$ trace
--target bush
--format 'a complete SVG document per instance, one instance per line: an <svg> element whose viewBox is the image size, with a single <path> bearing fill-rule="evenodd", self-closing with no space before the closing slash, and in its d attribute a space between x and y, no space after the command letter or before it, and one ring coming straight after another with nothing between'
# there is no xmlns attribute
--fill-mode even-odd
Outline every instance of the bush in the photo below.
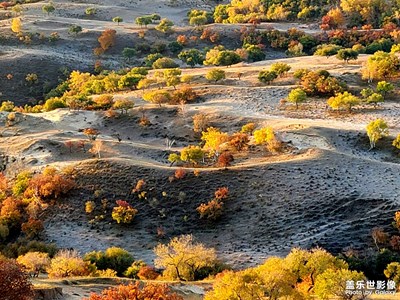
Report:
<svg viewBox="0 0 400 300"><path fill-rule="evenodd" d="M218 160L217 162L220 167L226 168L231 165L231 162L235 160L234 159L231 153L227 151L224 152L218 156Z"/></svg>
<svg viewBox="0 0 400 300"><path fill-rule="evenodd" d="M2 299L13 300L11 299L20 300L32 300L34 295L32 284L29 281L28 276L14 260L7 259L0 257L0 294Z"/></svg>
<svg viewBox="0 0 400 300"><path fill-rule="evenodd" d="M241 151L246 148L250 140L249 141L249 137L247 133L235 133L230 137L229 144L237 151ZM254 129L246 128L245 128L246 131L250 131L251 134L253 130L255 129L253 128ZM254 122L249 124L253 124L254 126Z"/></svg>
<svg viewBox="0 0 400 300"><path fill-rule="evenodd" d="M223 208L223 203L215 199L213 199L207 203L203 203L198 207L196 209L200 215L201 220L203 218L213 220L215 221L221 217Z"/></svg>
<svg viewBox="0 0 400 300"><path fill-rule="evenodd" d="M1 111L12 112L14 108L14 103L11 101L4 101L1 103L0 110Z"/></svg>
<svg viewBox="0 0 400 300"><path fill-rule="evenodd" d="M47 100L46 101L43 107L44 110L47 111L51 111L60 108L66 108L67 106L64 100L61 99L56 97L57 98L51 98Z"/></svg>
<svg viewBox="0 0 400 300"><path fill-rule="evenodd" d="M269 84L278 77L278 75L277 73L273 71L268 71L268 70L266 71L260 71L258 75L258 80L261 82Z"/></svg>
<svg viewBox="0 0 400 300"><path fill-rule="evenodd" d="M154 268L149 266L142 266L137 274L137 277L142 280L155 280L161 275L157 272L156 272Z"/></svg>
<svg viewBox="0 0 400 300"><path fill-rule="evenodd" d="M161 106L161 104L169 103L171 96L169 92L162 90L154 90L156 91L151 91L147 92L143 95L143 99L146 101L147 101L158 104Z"/></svg>
<svg viewBox="0 0 400 300"><path fill-rule="evenodd" d="M209 120L208 116L202 113L199 113L193 116L193 128L194 132L199 133L206 130L209 125Z"/></svg>
<svg viewBox="0 0 400 300"><path fill-rule="evenodd" d="M146 266L146 262L145 264L144 262L140 260L138 261L134 261L130 267L124 272L124 276L129 277L127 278L131 278L138 279L139 277L137 275L140 270L142 267Z"/></svg>
<svg viewBox="0 0 400 300"><path fill-rule="evenodd" d="M225 77L226 75L224 70L218 69L212 69L207 72L205 78L210 81L214 81L216 82L226 78Z"/></svg>
<svg viewBox="0 0 400 300"><path fill-rule="evenodd" d="M291 68L288 64L284 63L279 63L279 62L271 65L270 70L271 71L276 73L279 77L283 77Z"/></svg>
<svg viewBox="0 0 400 300"><path fill-rule="evenodd" d="M56 255L51 261L50 265L47 270L49 278L59 278L75 276L84 276L90 273L87 263L80 257L76 251L72 250L60 250Z"/></svg>
<svg viewBox="0 0 400 300"><path fill-rule="evenodd" d="M23 266L26 271L26 272L30 273L32 277L38 277L41 272L45 272L46 268L50 265L50 259L48 253L34 252L29 252L24 255L20 256L17 258L17 262Z"/></svg>
<svg viewBox="0 0 400 300"><path fill-rule="evenodd" d="M171 100L171 104L175 104L188 103L192 102L196 100L198 96L196 92L193 89L193 88L187 86L183 86L173 92Z"/></svg>
<svg viewBox="0 0 400 300"><path fill-rule="evenodd" d="M112 213L112 218L118 223L129 224L131 223L138 212L138 210L129 205L126 201L121 200L117 200L116 202L118 206L114 207Z"/></svg>
<svg viewBox="0 0 400 300"><path fill-rule="evenodd" d="M92 292L89 298L85 298L82 300L133 300L146 299L179 300L183 300L183 298L174 293L171 293L167 285L161 285L147 284L142 288L139 282L137 282L134 284L131 283L127 285L122 284L102 291L101 295L93 293Z"/></svg>
<svg viewBox="0 0 400 300"><path fill-rule="evenodd" d="M154 61L154 62L152 65L153 69L161 69L176 68L180 66L172 59L167 57L166 57L161 57Z"/></svg>

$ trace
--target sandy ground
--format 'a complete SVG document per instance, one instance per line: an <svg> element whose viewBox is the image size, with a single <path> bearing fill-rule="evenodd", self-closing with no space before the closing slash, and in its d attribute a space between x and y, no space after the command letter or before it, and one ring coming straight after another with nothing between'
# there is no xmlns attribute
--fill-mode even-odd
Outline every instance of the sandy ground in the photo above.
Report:
<svg viewBox="0 0 400 300"><path fill-rule="evenodd" d="M370 230L377 226L389 228L393 213L400 208L399 195L399 154L390 147L390 139L399 133L399 105L394 95L377 109L356 106L353 114L334 114L326 109L325 99L311 99L297 111L289 105L283 107L278 104L297 83L290 76L278 80L269 86L260 85L256 79L259 71L268 68L273 62L282 61L291 65L292 71L301 68L324 69L348 82L352 89L367 85L358 79L360 68L368 57L363 55L355 62L345 65L334 58L316 57L291 58L236 65L225 69L228 78L216 85L200 80L193 87L201 95L202 101L186 106L183 115L176 106L157 107L143 101L139 91L119 93L114 97L132 99L136 105L127 116L114 119L106 119L101 112L58 110L49 113L18 115L15 125L6 128L6 113L0 113L0 170L11 176L26 168L39 168L51 164L61 167L74 165L78 188L67 198L45 212L45 240L55 242L60 248L76 248L82 253L117 246L130 250L136 258L152 264L154 257L152 250L155 245L177 235L191 233L206 245L215 247L220 257L235 268L255 266L271 255L284 255L294 246L307 247L322 246L335 253L347 248L363 249L372 245ZM40 3L28 5L23 17L24 25L34 32L59 32L62 38L56 46L37 44L23 47L11 38L0 52L0 83L4 90L1 100L14 95L24 103L42 93L41 87L23 84L25 73L40 71L42 85L46 81L57 83L63 65L86 70L95 62L92 52L99 32L107 28L115 28L120 35L119 46L101 60L106 64L117 67L126 66L117 52L136 41L130 38L140 29L132 23L134 18L145 13L160 13L182 26L189 7L207 8L207 2L185 3L177 7L168 6L166 1L119 1L108 2L94 0L86 3L57 0L54 16L43 17ZM210 114L212 125L230 133L238 131L242 125L250 121L274 127L281 139L295 147L292 152L269 158L260 153L238 160L227 171L216 168L203 169L196 178L188 168L188 174L183 180L168 182L175 169L165 160L168 154L165 139L175 140L172 151L199 142L191 128L191 116L199 112ZM216 188L227 185L231 193L222 219L214 224L199 219L195 209L200 203L210 200ZM131 226L116 226L108 215L117 199L129 200L140 211ZM384 118L390 126L390 137L381 141L376 150L370 152L365 132L366 123L377 118ZM87 151L91 143L81 131L89 126L100 130L99 140L103 142L100 160L90 153L74 148L70 151L65 142L85 141ZM102 198L108 201L105 221L90 225L83 203L91 199L100 207ZM99 290L103 285L82 287L62 286L71 299L79 299L92 289ZM146 181L147 199L139 199L130 192L140 178ZM80 24L85 31L76 39L66 34L69 24ZM144 110L151 123L147 128L139 126L140 108ZM99 7L99 14L89 18L84 16L84 9L90 6ZM204 75L208 67L183 70L183 74ZM3 79L9 70L18 70L14 74L20 84ZM126 21L119 26L109 21L117 14ZM283 31L298 24L269 24ZM7 33L9 22L4 20L0 22L0 30ZM157 238L157 227L164 228L165 238ZM244 73L240 81L236 77L237 72ZM313 32L313 27L301 29ZM222 30L227 26L219 25Z"/></svg>

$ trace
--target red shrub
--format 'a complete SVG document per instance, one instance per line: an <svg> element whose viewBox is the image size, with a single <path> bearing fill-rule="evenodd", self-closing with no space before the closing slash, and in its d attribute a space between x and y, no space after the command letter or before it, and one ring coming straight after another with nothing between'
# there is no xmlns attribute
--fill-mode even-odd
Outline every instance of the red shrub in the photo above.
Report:
<svg viewBox="0 0 400 300"><path fill-rule="evenodd" d="M28 278L28 276L16 262L8 259L0 258L0 291L1 299L8 299L29 300L33 299L33 295L34 295L32 286Z"/></svg>
<svg viewBox="0 0 400 300"><path fill-rule="evenodd" d="M225 168L229 166L234 159L231 153L229 152L223 152L218 158L218 165Z"/></svg>

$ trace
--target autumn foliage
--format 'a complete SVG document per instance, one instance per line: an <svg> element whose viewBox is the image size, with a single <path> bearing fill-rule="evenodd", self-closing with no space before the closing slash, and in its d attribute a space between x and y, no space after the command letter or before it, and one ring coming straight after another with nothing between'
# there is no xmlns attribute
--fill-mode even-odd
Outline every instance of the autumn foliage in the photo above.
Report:
<svg viewBox="0 0 400 300"><path fill-rule="evenodd" d="M148 284L143 287L141 287L139 282L135 282L137 283L126 285L122 285L104 290L101 294L92 293L89 298L84 298L84 300L145 300L149 299L170 300L183 300L183 298L174 293L172 293L166 285L158 285Z"/></svg>
<svg viewBox="0 0 400 300"><path fill-rule="evenodd" d="M0 291L1 299L8 299L29 300L33 299L33 289L31 284L29 281L28 276L15 261L3 258L0 258Z"/></svg>

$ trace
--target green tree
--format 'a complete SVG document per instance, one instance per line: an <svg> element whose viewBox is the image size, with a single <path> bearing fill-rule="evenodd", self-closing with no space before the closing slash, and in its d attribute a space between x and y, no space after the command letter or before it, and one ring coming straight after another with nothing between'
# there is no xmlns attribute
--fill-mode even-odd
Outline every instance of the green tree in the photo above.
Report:
<svg viewBox="0 0 400 300"><path fill-rule="evenodd" d="M117 110L121 110L122 114L127 113L129 109L133 108L134 106L134 102L130 100L126 99L119 99L114 102L112 107Z"/></svg>
<svg viewBox="0 0 400 300"><path fill-rule="evenodd" d="M152 64L153 69L159 69L172 68L176 68L179 66L172 58L166 57L162 57L158 59Z"/></svg>
<svg viewBox="0 0 400 300"><path fill-rule="evenodd" d="M160 23L155 27L155 29L164 33L168 33L172 31L172 26L173 28L174 24L171 20L164 18L165 19L161 19Z"/></svg>
<svg viewBox="0 0 400 300"><path fill-rule="evenodd" d="M85 14L89 16L95 15L97 13L97 9L93 7L89 7L85 9Z"/></svg>
<svg viewBox="0 0 400 300"><path fill-rule="evenodd" d="M81 31L82 33L82 27L78 25L71 25L70 27L69 25L68 31L70 34L74 34L75 36L79 34Z"/></svg>
<svg viewBox="0 0 400 300"><path fill-rule="evenodd" d="M154 261L156 267L164 268L163 275L167 278L188 281L192 281L196 279L201 268L210 267L215 266L216 258L215 250L211 248L206 248L202 243L196 243L191 235L183 235L179 237L172 238L168 244L159 244L153 249L157 257Z"/></svg>
<svg viewBox="0 0 400 300"><path fill-rule="evenodd" d="M261 82L269 84L278 77L278 75L277 73L273 71L266 70L264 71L260 71L258 75L258 80Z"/></svg>
<svg viewBox="0 0 400 300"><path fill-rule="evenodd" d="M153 21L151 17L152 16L140 16L142 17L138 17L135 19L135 23L138 25L147 27L147 25L152 23Z"/></svg>
<svg viewBox="0 0 400 300"><path fill-rule="evenodd" d="M196 65L200 65L202 64L204 60L204 56L202 52L200 50L196 49L191 49L182 51L178 54L178 58L182 60L183 62L192 67L193 67Z"/></svg>
<svg viewBox="0 0 400 300"><path fill-rule="evenodd" d="M394 86L393 84L386 81L378 81L376 89L378 93L379 93L385 98L388 93L394 90Z"/></svg>
<svg viewBox="0 0 400 300"><path fill-rule="evenodd" d="M366 98L366 102L369 104L372 104L376 109L377 104L383 102L384 102L384 98L381 94L377 93L373 93Z"/></svg>
<svg viewBox="0 0 400 300"><path fill-rule="evenodd" d="M341 51L342 47L334 44L321 44L323 45L319 45L314 53L314 55L322 56L326 56L327 58L330 56L337 55L340 49Z"/></svg>
<svg viewBox="0 0 400 300"><path fill-rule="evenodd" d="M369 137L370 143L370 149L371 149L375 148L376 144L376 142L385 136L387 136L389 133L388 125L387 124L384 120L380 119L375 119L377 120L372 121L368 124L366 128L368 137Z"/></svg>
<svg viewBox="0 0 400 300"><path fill-rule="evenodd" d="M306 101L307 97L307 96L306 92L302 89L301 88L292 89L288 96L288 101L292 103L295 103L296 107L297 110L298 108L298 104Z"/></svg>
<svg viewBox="0 0 400 300"><path fill-rule="evenodd" d="M163 71L163 75L165 83L167 86L171 86L175 89L176 89L176 85L180 83L180 79L181 71L179 68L176 68L172 69L167 69Z"/></svg>
<svg viewBox="0 0 400 300"><path fill-rule="evenodd" d="M55 11L55 7L53 3L54 2L49 2L49 3L42 6L42 11L48 15L49 15Z"/></svg>
<svg viewBox="0 0 400 300"><path fill-rule="evenodd" d="M210 50L206 53L206 57L204 61L204 65L225 66L230 66L233 64L239 63L241 61L241 57L234 51L228 50L224 50L224 48L220 46L217 46Z"/></svg>
<svg viewBox="0 0 400 300"><path fill-rule="evenodd" d="M337 59L345 61L347 63L351 60L356 60L358 57L358 52L354 50L350 49L340 49L336 55L336 57Z"/></svg>
<svg viewBox="0 0 400 300"><path fill-rule="evenodd" d="M291 68L288 64L284 63L279 63L279 62L277 63L273 63L270 68L270 71L275 72L279 77L283 77Z"/></svg>
<svg viewBox="0 0 400 300"><path fill-rule="evenodd" d="M193 164L197 164L203 160L205 155L203 150L198 146L189 146L187 147L182 149L180 155L180 160L183 161L188 162Z"/></svg>
<svg viewBox="0 0 400 300"><path fill-rule="evenodd" d="M127 60L128 62L132 61L130 60L137 55L137 53L136 49L127 47L123 49L122 54Z"/></svg>
<svg viewBox="0 0 400 300"><path fill-rule="evenodd" d="M352 107L359 104L361 100L357 97L348 92L342 92L344 93L339 93L335 96L332 97L328 99L327 104L333 109L338 110L343 109L347 109L350 113L352 108Z"/></svg>
<svg viewBox="0 0 400 300"><path fill-rule="evenodd" d="M117 16L113 18L112 21L116 23L117 23L118 26L120 22L123 22L123 18L119 16Z"/></svg>
<svg viewBox="0 0 400 300"><path fill-rule="evenodd" d="M221 81L219 80L225 79L225 71L220 69L211 69L206 73L205 78L210 81L216 81L214 82Z"/></svg>

